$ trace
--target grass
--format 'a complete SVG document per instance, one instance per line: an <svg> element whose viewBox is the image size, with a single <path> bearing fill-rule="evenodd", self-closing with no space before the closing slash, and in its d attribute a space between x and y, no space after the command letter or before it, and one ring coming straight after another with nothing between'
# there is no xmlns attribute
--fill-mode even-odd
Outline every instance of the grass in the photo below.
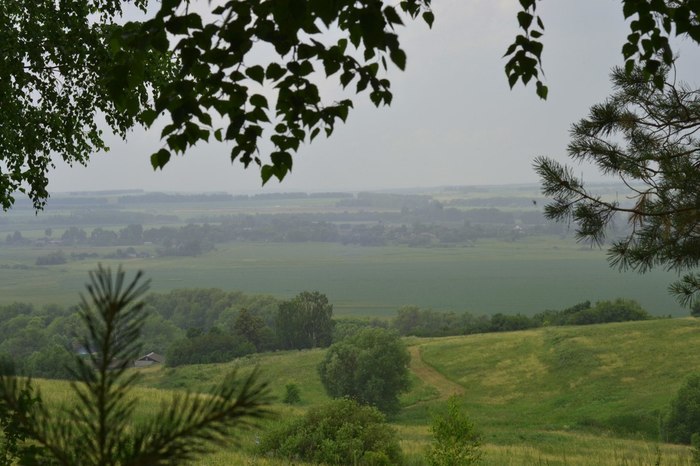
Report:
<svg viewBox="0 0 700 466"><path fill-rule="evenodd" d="M529 238L515 243L492 240L478 241L475 247L435 248L383 247L365 247L320 243L231 243L218 246L216 250L199 257L132 259L125 261L101 260L104 264L114 266L122 263L130 270L143 269L153 281L153 290L162 292L177 288L214 287L289 298L305 290L317 290L327 294L338 315L393 316L397 308L407 304L442 310L469 311L476 314L517 313L531 314L546 309L560 309L585 300L594 301L619 297L634 298L655 315L687 315L667 293L666 286L675 278L674 274L658 271L642 275L630 273L622 275L607 266L604 251L582 247L574 241L553 238ZM45 304L52 303L71 304L76 302L75 290L82 290L88 271L95 267L95 260L70 262L64 265L40 267L33 266L37 256L49 254L53 248L0 248L0 304L23 301ZM104 248L63 248L64 253L85 252L113 253L116 247Z"/></svg>
<svg viewBox="0 0 700 466"><path fill-rule="evenodd" d="M448 378L466 388L465 400L477 424L487 427L494 442L511 442L514 428L590 431L609 431L618 435L631 436L641 435L648 439L659 439L659 421L670 400L688 373L697 369L697 347L700 342L700 322L691 318L578 327L554 328L503 334L491 334L440 340L425 344L422 348L423 359Z"/></svg>
<svg viewBox="0 0 700 466"><path fill-rule="evenodd" d="M444 397L442 392L456 384L464 389L460 396L483 437L484 465L555 465L559 466L622 465L691 465L689 447L663 443L658 430L658 422L684 378L698 366L697 348L700 343L700 320L685 318L579 327L550 328L519 332L427 339L408 338L414 359L420 355L421 361L412 362L414 384L410 392L402 396L402 412L391 424L397 429L409 466L424 465L423 455L430 442L429 424L433 411ZM171 369L160 367L139 369L143 376L135 395L140 398L139 419L154 415L157 403L168 399L175 389L204 391L219 380L225 372L237 368L244 374L258 365L273 382L273 394L278 401L283 396L285 383L296 383L301 391L302 404L291 408L278 402L273 406L279 415L272 423L300 414L310 407L329 400L320 383L316 368L323 356L323 349L262 354L225 364L190 366ZM219 450L197 462L202 466L230 464L281 466L289 463L256 456L253 450L258 432L247 431L236 436L239 444ZM40 381L45 397L52 405L69 400L66 382ZM427 374L421 365L427 365L437 372Z"/></svg>

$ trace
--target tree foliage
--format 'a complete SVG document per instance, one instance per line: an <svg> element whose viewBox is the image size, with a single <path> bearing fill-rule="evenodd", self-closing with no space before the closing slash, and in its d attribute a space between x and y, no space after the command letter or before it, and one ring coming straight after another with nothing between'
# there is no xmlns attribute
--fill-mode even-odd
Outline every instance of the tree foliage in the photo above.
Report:
<svg viewBox="0 0 700 466"><path fill-rule="evenodd" d="M644 70L634 69L631 73L616 67L611 74L614 92L604 103L592 106L588 117L583 119L572 127L568 153L575 161L592 163L604 174L618 178L625 184L629 203L602 197L584 184L571 168L544 157L536 158L535 167L543 181L543 193L554 199L545 209L546 216L555 220L574 221L579 238L602 244L606 238L607 227L617 218L624 217L630 226L623 238L613 238L609 251L610 264L619 268L645 272L656 266L687 273L681 280L671 285L670 290L685 304L691 303L700 288L700 276L692 272L700 260L700 139L696 136L700 125L700 92L672 79L667 69L663 71L664 85L662 89L645 79Z"/></svg>
<svg viewBox="0 0 700 466"><path fill-rule="evenodd" d="M360 405L356 402L348 399L338 399L319 407L311 408L303 418L291 421L267 432L261 441L259 447L260 452L291 460L299 460L334 465L343 465L348 464L369 466L392 465L402 465L403 460L396 433L386 422L384 416L375 408Z"/></svg>
<svg viewBox="0 0 700 466"><path fill-rule="evenodd" d="M692 435L700 432L700 374L692 374L684 383L678 391L675 397L671 402L669 412L665 424L665 428L667 440L678 443L690 444Z"/></svg>
<svg viewBox="0 0 700 466"><path fill-rule="evenodd" d="M341 89L352 85L351 94L366 92L376 106L391 104L393 96L387 74L390 63L403 70L408 62L397 32L407 19L421 18L430 26L434 20L430 0L401 0L395 5L379 0L252 0L194 4L188 0L163 0L147 11L148 0L73 0L69 2L27 2L23 0L2 0L0 13L0 98L4 112L0 124L0 201L5 209L11 207L17 190L26 193L38 209L43 206L48 196L48 176L54 154L69 163L86 163L91 153L106 148L97 122L103 115L109 129L123 136L138 123L150 128L161 115L168 119L162 131L163 147L150 156L153 168L163 168L174 154L181 154L196 144L214 139L230 144L230 160L259 166L263 183L273 177L283 179L293 166L292 156L304 141L311 141L322 132L329 136L338 122L345 121L353 104L351 99L331 100L322 96L318 84L333 79ZM660 85L658 70L673 59L669 38L675 34L700 43L697 0L623 0L622 9L631 29L622 50L628 72L639 62L646 77ZM548 90L541 80L544 24L537 12L537 0L521 0L517 20L521 32L507 50L505 69L510 86L535 80L537 94L544 99ZM139 21L122 22L121 17L124 7L136 7L153 14ZM259 156L266 140L272 147L268 158Z"/></svg>
<svg viewBox="0 0 700 466"><path fill-rule="evenodd" d="M329 395L336 398L348 397L361 403L373 406L388 414L395 414L400 408L398 396L410 387L408 366L410 358L405 346L397 334L380 328L367 328L331 346L319 367L321 381Z"/></svg>
<svg viewBox="0 0 700 466"><path fill-rule="evenodd" d="M312 292L304 291L291 300L280 303L278 309L275 326L277 331L280 346L285 349L302 349L329 346L332 340L334 322L332 318L333 307L325 295L318 292Z"/></svg>
<svg viewBox="0 0 700 466"><path fill-rule="evenodd" d="M482 455L480 448L481 443L480 437L457 396L452 396L448 400L443 410L434 416L430 429L433 435L433 439L427 453L428 464L432 466L465 466L479 463Z"/></svg>
<svg viewBox="0 0 700 466"><path fill-rule="evenodd" d="M30 197L36 208L42 207L47 197L48 172L53 166L52 158L57 154L68 163L86 163L92 152L105 148L98 122L103 117L113 131L123 136L138 122L137 112L124 110L107 93L104 80L112 71L113 62L116 58L108 37L122 27L115 25L125 6L130 5L145 9L147 0L76 0L69 2L26 2L22 0L3 0L0 5L0 103L3 109L0 127L0 202L5 210L14 202L14 193L19 190ZM143 51L139 61L140 79L124 91L123 98L134 102L133 110L145 107L149 99L149 91L167 68L163 56Z"/></svg>
<svg viewBox="0 0 700 466"><path fill-rule="evenodd" d="M50 411L41 401L40 394L30 380L6 376L0 377L0 406L13 414L23 434L43 451L56 464L65 465L108 466L180 464L208 451L215 445L228 443L231 426L243 427L253 425L256 419L267 414L265 404L268 399L266 384L258 382L255 373L244 381L231 372L209 396L176 395L172 403L163 405L156 417L146 423L135 425L130 423L135 407L135 401L127 396L138 377L137 373L127 371L139 352L138 337L144 318L140 298L147 289L147 283L142 283L140 273L129 283L121 270L114 275L107 269L100 268L90 275L91 282L88 286L89 300L83 297L80 314L86 329L82 339L82 346L94 350L85 358L76 356L74 373L79 382L71 385L76 397L75 404L58 411ZM26 399L38 401L29 404Z"/></svg>

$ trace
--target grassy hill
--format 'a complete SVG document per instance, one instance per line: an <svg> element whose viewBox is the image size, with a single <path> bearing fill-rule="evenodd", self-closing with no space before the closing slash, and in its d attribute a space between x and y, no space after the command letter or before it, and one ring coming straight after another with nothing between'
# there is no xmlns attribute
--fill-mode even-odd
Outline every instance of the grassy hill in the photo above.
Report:
<svg viewBox="0 0 700 466"><path fill-rule="evenodd" d="M402 400L404 408L393 424L398 430L411 465L421 465L423 451L431 438L428 428L432 409L451 394L458 394L464 401L473 420L483 434L485 465L690 465L689 448L663 443L663 416L670 400L687 375L699 368L700 321L687 318L577 327L549 328L519 332L433 339L407 339L412 354L413 388ZM301 389L302 405L294 408L277 405L283 419L327 399L315 369L323 356L322 349L257 355L232 363L215 365L144 369L140 396L145 416L157 400L167 399L173 389L204 390L219 379L226 370L239 367L243 373L258 364L274 382L274 394L280 399L286 383L296 383ZM250 454L257 433L248 431L240 437L243 450L223 450L203 460L200 465L238 464L284 465ZM65 396L65 383L47 382L43 391L47 399L56 401Z"/></svg>

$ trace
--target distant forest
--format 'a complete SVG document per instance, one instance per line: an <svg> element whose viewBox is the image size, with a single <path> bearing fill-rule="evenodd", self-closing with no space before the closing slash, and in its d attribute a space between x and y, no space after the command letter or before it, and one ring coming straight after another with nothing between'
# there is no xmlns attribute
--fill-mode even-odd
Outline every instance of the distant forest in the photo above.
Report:
<svg viewBox="0 0 700 466"><path fill-rule="evenodd" d="M501 238L512 242L523 236L566 233L565 226L548 222L533 204L539 201L520 197L487 197L476 200L462 199L441 202L427 195L372 193L347 194L339 193L306 194L302 193L235 196L224 194L191 195L151 193L118 196L116 202L108 203L101 197L79 197L60 200L74 209L68 214L47 214L27 220L33 229L45 227L45 235L37 239L18 229L7 234L4 241L5 246L44 246L58 248L62 246L131 247L150 245L158 255L195 256L213 249L217 244L234 241L277 242L329 242L367 246L402 245L418 247L437 246L471 246L480 238ZM157 214L123 209L155 203L193 203L242 202L268 200L276 201L315 198L329 200L334 203L334 210L329 212L269 213L200 216L183 219L171 214ZM37 265L59 264L71 259L81 259L80 254L69 257L55 252L37 261ZM138 254L134 249L115 251L109 257L132 257ZM53 228L63 232L54 235Z"/></svg>

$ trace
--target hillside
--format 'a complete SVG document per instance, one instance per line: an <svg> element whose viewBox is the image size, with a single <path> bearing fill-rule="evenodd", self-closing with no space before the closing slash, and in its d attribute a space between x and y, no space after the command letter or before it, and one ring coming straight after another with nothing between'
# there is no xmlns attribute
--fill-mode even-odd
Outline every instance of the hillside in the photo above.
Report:
<svg viewBox="0 0 700 466"><path fill-rule="evenodd" d="M460 392L474 422L484 435L485 465L522 464L572 465L615 464L653 465L661 456L663 465L690 464L688 448L658 442L660 422L670 400L685 377L699 366L700 321L687 318L576 327L549 328L519 332L433 339L408 339L412 356L413 388L402 400L404 408L394 423L402 438L402 447L413 465L420 465L422 452L430 438L428 428L431 409L451 394ZM274 394L280 399L286 383L296 383L301 389L302 404L298 408L279 407L284 419L326 399L316 371L323 349L262 354L229 364L143 369L143 394L153 399L168 397L167 389L204 390L227 370L239 366L244 372L258 364L274 382ZM220 452L202 461L202 466L242 461L242 453L233 451ZM241 438L245 452L254 441L256 433L247 433ZM43 391L49 400L59 393L54 381ZM279 464L246 456L247 464Z"/></svg>

